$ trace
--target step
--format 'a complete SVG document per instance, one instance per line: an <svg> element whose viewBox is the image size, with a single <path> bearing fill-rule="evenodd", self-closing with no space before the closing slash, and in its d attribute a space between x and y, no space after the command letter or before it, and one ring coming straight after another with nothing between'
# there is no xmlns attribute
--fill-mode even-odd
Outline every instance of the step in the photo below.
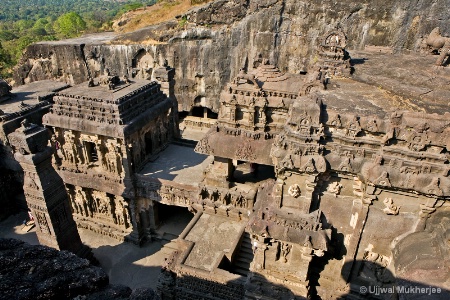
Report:
<svg viewBox="0 0 450 300"><path fill-rule="evenodd" d="M253 255L253 249L249 248L251 249L247 248L241 248L239 252L240 253L244 253Z"/></svg>
<svg viewBox="0 0 450 300"><path fill-rule="evenodd" d="M188 147L195 148L197 144L197 141L185 139L177 139L179 138L172 140L172 143L177 145L184 146Z"/></svg>
<svg viewBox="0 0 450 300"><path fill-rule="evenodd" d="M250 272L249 271L248 269L244 269L239 267L233 267L231 270L232 273L238 274L244 276L248 276L246 275Z"/></svg>
<svg viewBox="0 0 450 300"><path fill-rule="evenodd" d="M248 261L252 261L254 257L253 253L243 252L242 251L235 257L240 258L244 258L250 260Z"/></svg>
<svg viewBox="0 0 450 300"><path fill-rule="evenodd" d="M243 240L251 241L250 235L246 234L248 235L243 235Z"/></svg>
<svg viewBox="0 0 450 300"><path fill-rule="evenodd" d="M171 241L173 242L168 242L165 244L161 243L163 247L160 249L167 249L171 251L176 250L178 250L178 245L176 241Z"/></svg>
<svg viewBox="0 0 450 300"><path fill-rule="evenodd" d="M251 241L247 240L243 239L245 240L242 240L241 244L244 245L252 245Z"/></svg>
<svg viewBox="0 0 450 300"><path fill-rule="evenodd" d="M244 269L248 271L250 266L250 262L246 262L236 261L233 263L233 267L238 267Z"/></svg>
<svg viewBox="0 0 450 300"><path fill-rule="evenodd" d="M239 261L247 263L249 263L254 259L252 258L241 256L239 254L239 257L238 255L234 261Z"/></svg>
<svg viewBox="0 0 450 300"><path fill-rule="evenodd" d="M247 240L242 240L241 244L244 245L250 245L251 246L252 245L251 241Z"/></svg>
<svg viewBox="0 0 450 300"><path fill-rule="evenodd" d="M251 262L252 261L244 260L240 260L238 259L233 262L234 267L235 266L238 266L244 268L248 270L250 266Z"/></svg>
<svg viewBox="0 0 450 300"><path fill-rule="evenodd" d="M252 249L254 248L250 245L245 244L241 244L241 249Z"/></svg>

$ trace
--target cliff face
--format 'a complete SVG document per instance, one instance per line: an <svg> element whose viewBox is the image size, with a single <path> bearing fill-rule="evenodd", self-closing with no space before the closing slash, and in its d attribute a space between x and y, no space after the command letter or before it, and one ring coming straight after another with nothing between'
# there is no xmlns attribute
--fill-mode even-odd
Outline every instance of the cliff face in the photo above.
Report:
<svg viewBox="0 0 450 300"><path fill-rule="evenodd" d="M286 0L238 0L230 1L218 0L190 12L181 19L186 21L173 21L118 36L107 33L66 41L41 43L33 45L28 48L15 72L15 83L19 84L46 79L58 79L73 84L87 80L89 72L92 76L101 75L107 67L112 73L133 75L140 78L150 78L153 70L162 64L165 59L176 69L176 95L181 109L187 111L195 104L206 106L217 112L219 104L219 95L225 84L238 73L240 68L252 68L266 57L283 71L296 73L315 60L315 47L320 36L332 29L340 26L348 36L348 49L362 49L367 45L391 47L395 51L418 50L423 37L436 27L440 27L443 35L450 35L449 10L450 0L388 1L384 0L344 1L332 1L316 0L308 1Z"/></svg>

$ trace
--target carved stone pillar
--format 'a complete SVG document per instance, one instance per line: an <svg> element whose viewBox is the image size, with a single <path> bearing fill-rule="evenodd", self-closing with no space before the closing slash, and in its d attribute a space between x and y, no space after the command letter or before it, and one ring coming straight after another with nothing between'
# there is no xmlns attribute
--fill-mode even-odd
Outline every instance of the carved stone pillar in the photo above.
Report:
<svg viewBox="0 0 450 300"><path fill-rule="evenodd" d="M161 68L155 69L153 76L158 82L161 86L161 91L166 94L169 98L173 100L173 107L172 111L173 117L172 122L174 137L177 138L180 136L178 125L179 120L178 119L178 103L174 91L175 82L174 78L175 74L175 69L170 67L166 60Z"/></svg>
<svg viewBox="0 0 450 300"><path fill-rule="evenodd" d="M305 180L306 186L306 190L304 196L304 203L302 208L302 212L305 213L309 213L310 211L311 205L313 198L313 194L317 185L316 180L317 182L317 176L313 175L311 175Z"/></svg>
<svg viewBox="0 0 450 300"><path fill-rule="evenodd" d="M130 199L129 203L130 213L131 215L132 231L130 234L127 238L127 239L135 244L140 245L143 241L143 231L139 217L139 215L136 210L136 199L132 198L134 199Z"/></svg>
<svg viewBox="0 0 450 300"><path fill-rule="evenodd" d="M82 244L77 228L72 216L69 198L62 179L53 168L51 161L52 159L53 149L47 146L49 136L47 130L42 127L29 123L24 119L21 127L8 136L11 144L15 150L15 158L24 170L24 190L27 204L33 215L37 226L37 236L40 244L60 250L67 250L84 258L93 259L92 251L86 246Z"/></svg>
<svg viewBox="0 0 450 300"><path fill-rule="evenodd" d="M156 202L152 200L149 205L148 210L150 230L153 232L157 229L157 225L159 224L158 206Z"/></svg>

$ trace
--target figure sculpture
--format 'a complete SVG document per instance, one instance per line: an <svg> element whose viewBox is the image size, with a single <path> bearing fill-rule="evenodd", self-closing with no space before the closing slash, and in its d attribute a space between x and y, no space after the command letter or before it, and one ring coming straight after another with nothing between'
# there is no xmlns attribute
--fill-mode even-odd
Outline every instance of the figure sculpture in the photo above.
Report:
<svg viewBox="0 0 450 300"><path fill-rule="evenodd" d="M445 62L445 61L450 55L450 38L448 37L443 37L441 34L440 29L441 28L437 27L433 29L429 35L426 40L426 44L429 50L433 53L439 54L439 58L437 60L435 64L438 66L442 66Z"/></svg>
<svg viewBox="0 0 450 300"><path fill-rule="evenodd" d="M392 198L385 198L383 202L386 207L382 211L388 215L398 215L399 211L399 207L394 204Z"/></svg>
<svg viewBox="0 0 450 300"><path fill-rule="evenodd" d="M295 185L291 185L288 190L288 194L295 198L299 197L301 193L301 192L300 188L298 184L293 184Z"/></svg>

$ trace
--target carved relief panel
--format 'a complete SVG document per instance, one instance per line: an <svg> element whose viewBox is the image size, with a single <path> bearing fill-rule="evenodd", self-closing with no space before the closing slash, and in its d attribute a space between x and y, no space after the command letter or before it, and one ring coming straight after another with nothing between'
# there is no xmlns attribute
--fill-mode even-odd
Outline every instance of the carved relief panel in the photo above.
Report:
<svg viewBox="0 0 450 300"><path fill-rule="evenodd" d="M89 218L96 218L95 222L100 222L104 224L115 224L121 226L119 227L127 228L131 227L131 217L128 202L122 197L95 190L82 188L77 186L76 187L68 185L67 189L73 210L74 214Z"/></svg>
<svg viewBox="0 0 450 300"><path fill-rule="evenodd" d="M64 142L62 146L62 151L64 158L64 163L66 164L75 166L77 163L81 162L81 158L78 152L77 142L75 138L75 136L72 132L72 131L69 130L64 132Z"/></svg>
<svg viewBox="0 0 450 300"><path fill-rule="evenodd" d="M115 140L111 139L107 139L105 143L106 143L106 147L104 147L108 150L103 154L104 158L103 165L104 169L111 173L117 174L121 174L122 172L122 156L120 144Z"/></svg>
<svg viewBox="0 0 450 300"><path fill-rule="evenodd" d="M125 199L119 196L113 196L111 195L113 203L114 203L114 223L118 225L127 228L131 227L131 220L128 202L125 201Z"/></svg>

